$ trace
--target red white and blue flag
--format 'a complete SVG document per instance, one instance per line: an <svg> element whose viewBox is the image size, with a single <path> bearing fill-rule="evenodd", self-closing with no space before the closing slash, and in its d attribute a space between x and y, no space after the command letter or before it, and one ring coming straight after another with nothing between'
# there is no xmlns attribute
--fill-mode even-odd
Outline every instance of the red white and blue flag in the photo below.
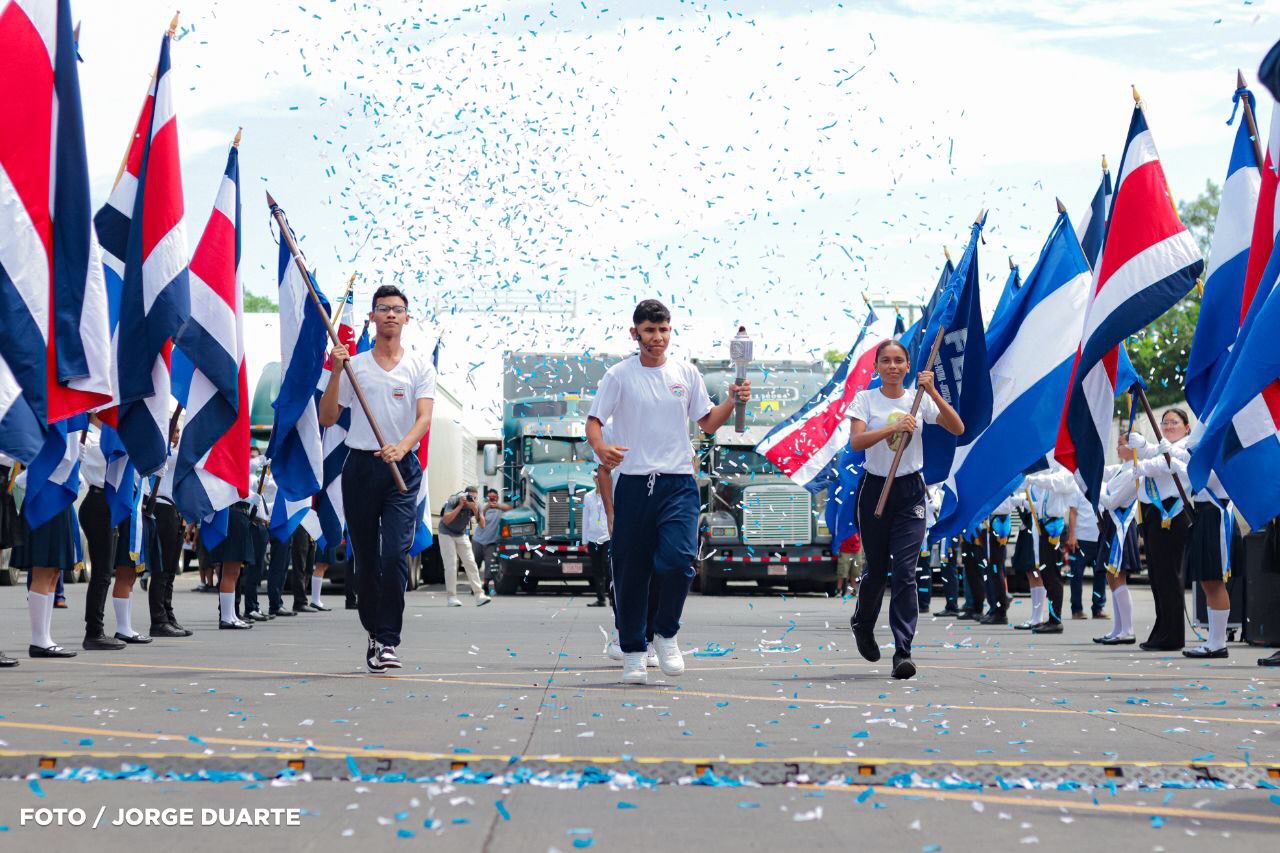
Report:
<svg viewBox="0 0 1280 853"><path fill-rule="evenodd" d="M187 520L195 523L249 496L249 403L242 318L243 298L239 272L241 249L241 209L238 147L232 145L211 215L190 262L191 315L178 332L174 342L194 366L187 396L186 421L179 447L174 476L174 502Z"/></svg>
<svg viewBox="0 0 1280 853"><path fill-rule="evenodd" d="M92 228L88 170L76 54L69 0L14 0L0 5L0 75L5 107L0 112L0 244L0 310L6 335L0 353L0 451L29 464L42 450L49 425L108 403L113 395L107 297L100 253Z"/></svg>
<svg viewBox="0 0 1280 853"><path fill-rule="evenodd" d="M1205 266L1195 241L1179 217L1140 103L1134 109L1109 216L1101 259L1094 271L1094 283L1086 313L1081 345L1074 366L1055 452L1056 459L1076 474L1091 504L1098 505L1111 426L1116 387L1119 358L1118 345L1176 304L1191 288Z"/></svg>
<svg viewBox="0 0 1280 853"><path fill-rule="evenodd" d="M415 556L430 548L434 541L431 525L431 517L429 504L428 472L430 429L420 440L417 453L422 473L418 494L416 500L416 518L415 533L410 549L410 554ZM439 367L439 360L442 344L442 337L438 337L432 353L432 363L438 377Z"/></svg>
<svg viewBox="0 0 1280 853"><path fill-rule="evenodd" d="M868 337L868 331L877 318L874 312L870 310L856 341L829 381L795 413L769 431L756 447L756 452L765 456L784 474L806 488L821 488L827 484L835 458L849 442L849 427L846 414L856 394L868 386L874 374L874 352L881 339Z"/></svg>
<svg viewBox="0 0 1280 853"><path fill-rule="evenodd" d="M322 489L316 496L315 509L319 519L321 536L317 544L320 549L341 543L345 526L345 513L342 495L342 472L348 453L345 441L350 425L350 409L343 408L336 424L322 429L323 475ZM337 329L339 341L354 355L369 348L367 338L362 339L363 349L357 346L354 324L354 291L349 290L341 308ZM328 384L332 370L332 353L326 355L316 395L321 395Z"/></svg>
<svg viewBox="0 0 1280 853"><path fill-rule="evenodd" d="M160 470L167 460L170 404L169 361L172 339L189 315L188 258L177 128L170 61L170 37L166 34L162 40L156 75L146 99L126 158L126 165L107 202L93 219L104 251L109 286L119 287L119 313L114 335L119 406L116 411L103 414L104 420L115 425L136 469L144 476Z"/></svg>

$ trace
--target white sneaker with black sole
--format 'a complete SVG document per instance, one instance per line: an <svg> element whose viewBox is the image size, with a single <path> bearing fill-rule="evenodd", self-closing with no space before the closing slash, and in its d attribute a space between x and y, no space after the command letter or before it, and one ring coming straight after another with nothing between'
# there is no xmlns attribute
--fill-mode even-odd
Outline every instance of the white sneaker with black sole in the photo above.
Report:
<svg viewBox="0 0 1280 853"><path fill-rule="evenodd" d="M645 663L645 653L641 652L624 653L622 682L628 684L647 684L647 669Z"/></svg>
<svg viewBox="0 0 1280 853"><path fill-rule="evenodd" d="M385 669L398 669L402 667L401 662L397 655L394 647L388 646L381 646L377 659L379 664Z"/></svg>
<svg viewBox="0 0 1280 853"><path fill-rule="evenodd" d="M386 667L379 662L379 655L381 651L381 647L373 637L369 637L366 656L366 664L367 668L370 673L379 674L385 672Z"/></svg>

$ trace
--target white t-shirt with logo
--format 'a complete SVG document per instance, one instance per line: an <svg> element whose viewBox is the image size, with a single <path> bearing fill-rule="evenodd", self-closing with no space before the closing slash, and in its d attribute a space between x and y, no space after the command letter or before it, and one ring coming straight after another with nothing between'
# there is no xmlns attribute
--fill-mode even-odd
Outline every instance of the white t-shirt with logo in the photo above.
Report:
<svg viewBox="0 0 1280 853"><path fill-rule="evenodd" d="M881 429L910 414L915 395L913 389L905 389L903 394L896 399L886 396L880 388L858 391L848 411L847 418L864 421L868 431ZM929 395L923 395L917 419L917 428L903 454L897 473L901 475L915 473L923 468L923 443L920 433L925 423L935 424L939 415L939 408ZM897 432L887 440L883 440L866 449L865 472L886 478L903 435Z"/></svg>
<svg viewBox="0 0 1280 853"><path fill-rule="evenodd" d="M388 444L398 443L411 431L416 419L416 400L433 399L436 391L437 374L429 359L406 349L400 361L390 370L384 370L374 358L372 350L355 355L350 363L371 410ZM340 390L340 404L351 410L351 423L346 442L349 448L376 452L381 447L360 405L350 380L343 372Z"/></svg>
<svg viewBox="0 0 1280 853"><path fill-rule="evenodd" d="M628 448L617 471L626 475L671 474L693 474L693 450L689 435L689 421L698 421L713 408L703 378L694 366L688 362L669 359L660 367L644 367L637 356L633 356L610 368L601 381L589 414L603 424L611 420L612 443Z"/></svg>

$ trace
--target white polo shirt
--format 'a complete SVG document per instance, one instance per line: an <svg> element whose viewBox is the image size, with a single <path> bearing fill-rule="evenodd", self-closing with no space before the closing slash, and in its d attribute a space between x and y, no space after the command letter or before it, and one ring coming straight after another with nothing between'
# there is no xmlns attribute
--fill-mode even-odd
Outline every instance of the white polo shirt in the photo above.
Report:
<svg viewBox="0 0 1280 853"><path fill-rule="evenodd" d="M613 444L628 448L617 472L626 475L675 474L693 474L693 451L689 433L689 421L698 421L711 411L712 405L702 376L693 365L685 361L667 359L660 367L644 367L637 356L633 356L610 368L600 382L589 415L604 424L612 419Z"/></svg>
<svg viewBox="0 0 1280 853"><path fill-rule="evenodd" d="M416 400L433 399L436 391L437 373L430 360L406 348L399 362L390 370L384 370L374 358L372 350L355 355L349 362L387 443L398 443L411 431L416 419ZM350 379L344 370L340 388L340 404L351 410L351 425L345 442L349 448L376 452L381 448L355 393Z"/></svg>
<svg viewBox="0 0 1280 853"><path fill-rule="evenodd" d="M896 399L886 396L879 387L858 392L850 406L847 416L850 420L862 420L869 431L878 430L897 422L903 415L909 415L914 399L914 389L904 389L904 393ZM920 433L925 423L935 424L939 415L937 404L927 395L923 395L918 413L916 430L903 453L897 475L916 473L923 468L923 444ZM865 450L866 459L864 469L867 473L881 477L887 476L903 434L895 433L886 440L880 441Z"/></svg>

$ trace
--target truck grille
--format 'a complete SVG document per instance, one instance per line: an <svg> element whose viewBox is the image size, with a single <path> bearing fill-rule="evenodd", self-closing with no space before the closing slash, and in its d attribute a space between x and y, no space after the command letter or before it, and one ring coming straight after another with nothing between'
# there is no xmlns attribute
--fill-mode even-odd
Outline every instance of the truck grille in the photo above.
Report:
<svg viewBox="0 0 1280 853"><path fill-rule="evenodd" d="M578 498L574 503L572 517L572 525L570 525L570 500L567 490L552 490L547 496L546 512L547 524L544 535L548 538L580 538L582 519L582 499Z"/></svg>
<svg viewBox="0 0 1280 853"><path fill-rule="evenodd" d="M742 535L744 544L811 544L811 496L806 490L785 486L762 486L744 489L742 505L743 518Z"/></svg>

